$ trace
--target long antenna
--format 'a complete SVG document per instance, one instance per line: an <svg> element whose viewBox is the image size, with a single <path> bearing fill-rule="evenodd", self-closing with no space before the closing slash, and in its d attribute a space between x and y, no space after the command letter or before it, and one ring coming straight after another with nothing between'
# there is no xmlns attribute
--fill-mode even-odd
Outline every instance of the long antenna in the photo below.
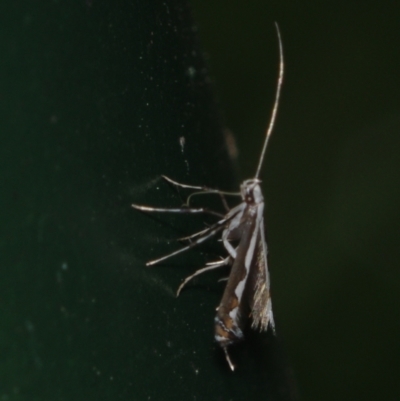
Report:
<svg viewBox="0 0 400 401"><path fill-rule="evenodd" d="M266 135L262 151L256 173L254 178L258 178L260 173L268 143L270 137L275 123L280 97L283 80L284 70L283 48L280 30L278 25L275 21L275 26L276 28L279 46L279 55L280 59L279 68L279 73L276 92L274 104L270 120L268 127L266 131Z"/></svg>

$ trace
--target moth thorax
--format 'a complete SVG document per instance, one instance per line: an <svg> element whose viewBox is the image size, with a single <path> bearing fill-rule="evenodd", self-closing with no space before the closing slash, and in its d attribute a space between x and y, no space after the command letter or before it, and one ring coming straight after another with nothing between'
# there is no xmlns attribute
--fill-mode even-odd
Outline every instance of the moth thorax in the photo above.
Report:
<svg viewBox="0 0 400 401"><path fill-rule="evenodd" d="M249 204L258 204L263 202L264 200L261 190L260 185L258 185L262 182L260 180L256 178L257 179L249 179L244 181L241 185L241 196L243 200L244 201Z"/></svg>

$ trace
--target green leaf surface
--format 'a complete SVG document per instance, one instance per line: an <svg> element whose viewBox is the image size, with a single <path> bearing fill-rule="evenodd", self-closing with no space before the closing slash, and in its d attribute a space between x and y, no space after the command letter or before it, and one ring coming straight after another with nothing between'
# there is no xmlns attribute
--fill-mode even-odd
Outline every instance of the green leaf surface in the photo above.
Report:
<svg viewBox="0 0 400 401"><path fill-rule="evenodd" d="M0 261L1 265L0 400L285 400L294 399L291 374L280 346L272 335L249 334L247 341L231 352L238 365L237 372L230 372L221 351L213 341L213 318L224 284L216 281L222 275L212 273L195 281L176 300L175 291L182 279L220 253L221 247L217 244L184 254L160 266L146 269L145 261L174 250L180 245L174 239L201 229L209 220L191 216L158 216L141 213L131 208L131 203L165 206L180 206L183 197L159 178L162 173L185 183L233 190L238 185L190 15L184 2L133 1L117 3L88 0L72 4L56 1L44 1L40 3L3 1L0 10L8 19L1 24L0 99L2 145L0 149L1 201ZM219 208L219 198L210 203Z"/></svg>

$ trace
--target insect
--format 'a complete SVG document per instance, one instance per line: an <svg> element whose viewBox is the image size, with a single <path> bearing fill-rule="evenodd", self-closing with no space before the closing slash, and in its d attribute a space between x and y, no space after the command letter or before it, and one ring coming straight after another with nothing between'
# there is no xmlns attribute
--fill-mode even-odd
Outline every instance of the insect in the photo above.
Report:
<svg viewBox="0 0 400 401"><path fill-rule="evenodd" d="M226 192L201 186L195 186L179 183L163 175L166 181L175 186L211 194L219 194L228 210L226 216L205 208L195 208L189 206L189 198L199 192L193 193L188 199L186 207L174 208L158 208L133 204L132 207L141 211L195 214L199 213L210 214L219 218L217 222L209 227L188 237L181 239L188 241L188 245L162 257L148 262L146 266L151 266L194 247L222 232L221 238L223 245L227 252L227 256L217 261L211 262L185 279L177 290L177 297L185 285L193 278L205 272L225 266L231 266L230 274L214 320L215 340L222 347L227 361L232 371L236 368L228 354L228 347L244 339L243 328L249 314L252 321L251 328L266 332L270 326L275 333L270 290L270 283L267 259L267 247L264 231L264 200L260 186L261 182L259 178L268 143L275 123L283 80L284 63L282 42L279 27L275 23L278 38L280 63L275 99L256 172L253 178L245 180L240 187L240 192L234 193ZM224 199L224 195L241 197L241 203L229 210Z"/></svg>

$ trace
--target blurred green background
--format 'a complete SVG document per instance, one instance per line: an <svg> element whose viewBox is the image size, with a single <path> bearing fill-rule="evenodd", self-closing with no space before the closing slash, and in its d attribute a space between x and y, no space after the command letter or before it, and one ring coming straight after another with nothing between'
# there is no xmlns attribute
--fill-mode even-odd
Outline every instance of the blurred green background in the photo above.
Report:
<svg viewBox="0 0 400 401"><path fill-rule="evenodd" d="M279 334L283 339L297 378L300 393L305 400L396 400L400 395L399 375L400 345L399 301L400 279L399 247L400 163L400 3L391 1L265 1L261 0L208 2L192 0L196 19L226 124L237 138L242 179L254 173L275 90L277 70L277 41L272 22L278 21L282 32L286 66L282 101L274 134L271 140L262 176L267 206L266 215L270 254L273 299Z"/></svg>
<svg viewBox="0 0 400 401"><path fill-rule="evenodd" d="M163 173L180 181L232 189L237 183L221 132L225 126L237 137L239 175L242 180L254 174L276 87L278 56L274 21L279 21L284 44L286 71L280 112L262 173L272 280L273 299L278 335L291 362L303 400L347 400L397 399L399 392L398 253L399 199L399 37L400 6L393 2L192 2L195 24L184 1L110 1L84 0L78 2L6 0L0 2L0 401L63 400L296 400L290 368L271 338L255 335L231 353L240 368L232 375L212 338L212 318L222 290L219 273L201 277L178 300L173 296L177 286L196 266L220 255L220 249L206 248L183 255L158 268L145 269L145 261L176 249L176 238L204 227L204 220L167 216L151 216L131 210L131 202L161 206L178 206L182 199L158 178ZM202 49L208 54L208 71L204 67Z"/></svg>
<svg viewBox="0 0 400 401"><path fill-rule="evenodd" d="M232 358L240 368L234 374L229 370L222 351L213 340L213 318L224 286L217 279L228 272L215 272L195 280L178 300L174 294L180 282L195 269L221 256L220 243L189 252L154 268L146 268L145 262L179 247L176 239L204 228L204 223L213 221L203 216L153 216L132 209L131 203L177 207L183 198L159 177L163 173L182 182L237 189L238 181L228 156L217 109L189 8L185 1L127 0L122 2L87 0L72 3L49 0L39 2L6 0L0 3L0 388L0 401L141 400L241 400L246 399L295 400L291 372L273 335L248 335L249 340L232 350ZM220 201L214 198L213 206L221 207Z"/></svg>

